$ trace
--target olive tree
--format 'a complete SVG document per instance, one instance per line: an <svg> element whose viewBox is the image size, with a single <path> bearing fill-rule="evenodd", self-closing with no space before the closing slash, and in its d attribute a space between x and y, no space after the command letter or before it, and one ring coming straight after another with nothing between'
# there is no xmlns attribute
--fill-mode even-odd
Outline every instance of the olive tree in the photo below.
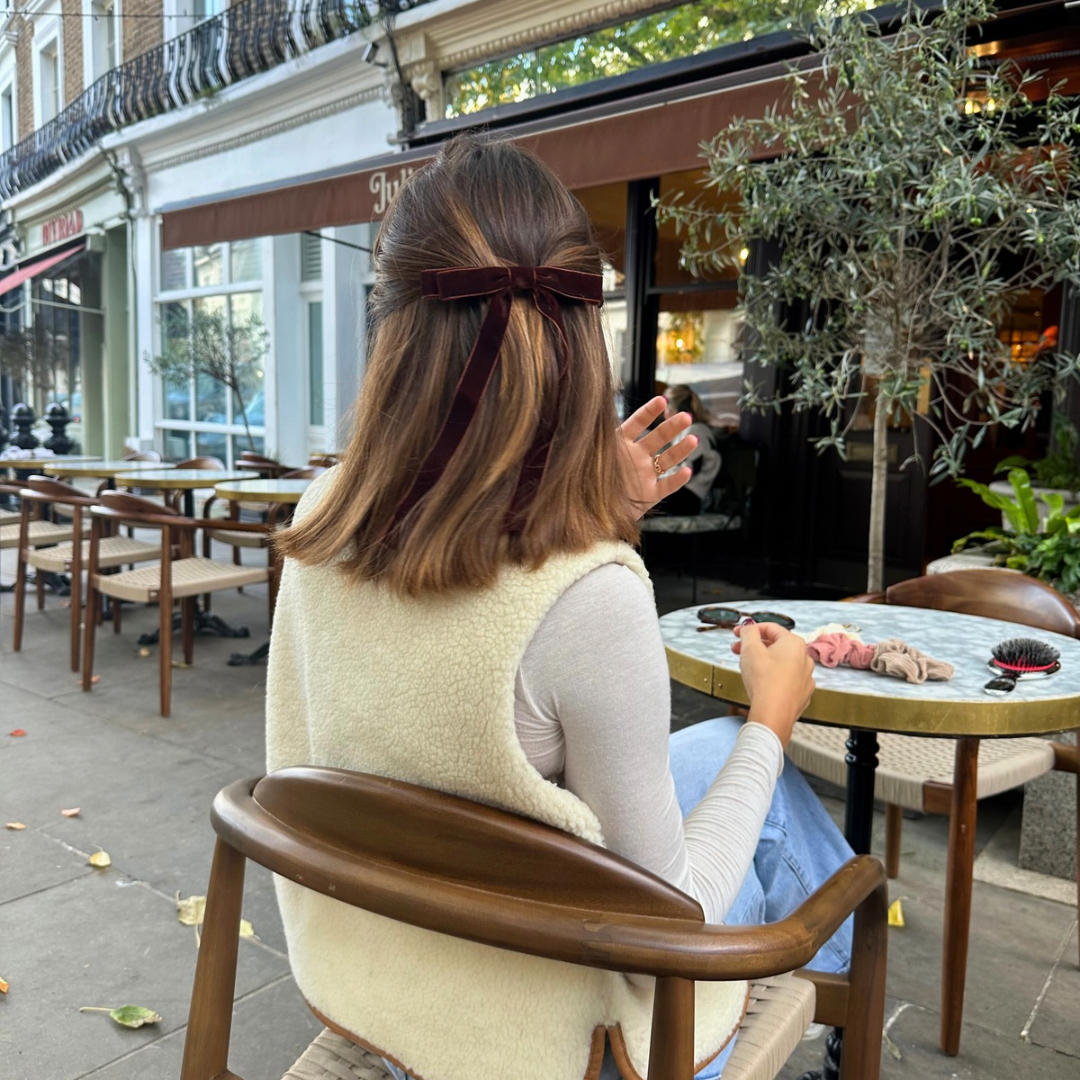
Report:
<svg viewBox="0 0 1080 1080"><path fill-rule="evenodd" d="M933 478L960 473L965 447L978 444L992 424L1027 427L1035 420L1042 391L1062 392L1063 381L1078 374L1077 358L1049 348L1034 362L1016 362L998 332L1027 293L1080 282L1080 160L1074 151L1079 130L1077 107L1021 62L998 61L975 50L994 11L988 0L957 0L932 15L910 3L885 30L867 16L836 19L807 32L817 63L791 69L783 98L758 118L735 121L703 148L708 186L736 196L727 210L716 211L701 199L678 196L657 210L684 230L683 259L695 273L734 263L745 244L767 242L780 252L760 274L741 276L741 311L746 326L747 360L788 369L782 392L766 398L746 383L745 407L820 411L829 421L828 434L814 441L820 451L833 447L841 453L860 401L874 414L868 589L882 588L888 422L903 415L934 429Z"/></svg>

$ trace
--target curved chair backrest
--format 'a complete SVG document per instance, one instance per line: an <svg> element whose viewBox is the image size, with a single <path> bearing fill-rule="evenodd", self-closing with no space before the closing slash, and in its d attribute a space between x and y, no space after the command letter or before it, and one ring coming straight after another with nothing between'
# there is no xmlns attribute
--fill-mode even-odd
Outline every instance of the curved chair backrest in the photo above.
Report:
<svg viewBox="0 0 1080 1080"><path fill-rule="evenodd" d="M1049 586L1025 574L988 568L926 575L892 585L885 592L885 603L949 611L1003 620L1080 638L1080 614L1066 598Z"/></svg>
<svg viewBox="0 0 1080 1080"><path fill-rule="evenodd" d="M94 501L87 492L69 483L41 475L31 475L24 485L25 497L38 500L70 505L84 505Z"/></svg>
<svg viewBox="0 0 1080 1080"><path fill-rule="evenodd" d="M271 478L278 477L287 472L289 467L281 462L267 456L250 451L242 451L237 461L237 468L249 468Z"/></svg>
<svg viewBox="0 0 1080 1080"><path fill-rule="evenodd" d="M281 475L280 479L313 479L328 470L326 466L308 466L287 471Z"/></svg>
<svg viewBox="0 0 1080 1080"><path fill-rule="evenodd" d="M181 469L210 470L225 470L226 466L222 460L216 457L210 456L201 456L176 463L176 468Z"/></svg>
<svg viewBox="0 0 1080 1080"><path fill-rule="evenodd" d="M91 513L98 518L106 518L127 522L139 522L149 518L175 518L178 525L190 521L171 507L152 500L116 491L106 491L101 493L98 500L99 505L91 508ZM163 523L151 521L146 523L159 526Z"/></svg>
<svg viewBox="0 0 1080 1080"><path fill-rule="evenodd" d="M123 458L124 461L147 462L161 462L161 455L157 451L151 450L149 451L137 451L126 453Z"/></svg>

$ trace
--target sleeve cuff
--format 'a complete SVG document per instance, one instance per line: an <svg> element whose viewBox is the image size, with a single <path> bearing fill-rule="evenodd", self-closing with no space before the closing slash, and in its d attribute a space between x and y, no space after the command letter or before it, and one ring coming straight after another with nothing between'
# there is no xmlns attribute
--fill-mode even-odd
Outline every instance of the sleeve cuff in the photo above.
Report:
<svg viewBox="0 0 1080 1080"><path fill-rule="evenodd" d="M743 725L738 737L740 741L748 739L757 743L758 752L765 756L773 757L776 761L775 774L777 778L782 774L786 758L783 745L778 735L770 728L763 724L749 721Z"/></svg>

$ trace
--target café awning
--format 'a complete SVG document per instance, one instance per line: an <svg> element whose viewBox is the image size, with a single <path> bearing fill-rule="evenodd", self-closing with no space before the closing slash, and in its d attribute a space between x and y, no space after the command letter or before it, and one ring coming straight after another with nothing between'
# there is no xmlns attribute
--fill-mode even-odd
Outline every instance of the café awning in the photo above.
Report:
<svg viewBox="0 0 1080 1080"><path fill-rule="evenodd" d="M64 260L82 251L85 247L85 241L20 267L0 280L0 295L7 293L27 281L39 275Z"/></svg>
<svg viewBox="0 0 1080 1080"><path fill-rule="evenodd" d="M732 73L704 83L680 88L680 95L659 100L656 94L625 99L615 105L510 128L500 133L542 158L572 190L702 167L701 145L738 117L756 116L785 96L785 77L779 64L762 69ZM169 249L368 222L380 218L397 185L438 151L430 146L373 158L346 169L162 208L162 244Z"/></svg>

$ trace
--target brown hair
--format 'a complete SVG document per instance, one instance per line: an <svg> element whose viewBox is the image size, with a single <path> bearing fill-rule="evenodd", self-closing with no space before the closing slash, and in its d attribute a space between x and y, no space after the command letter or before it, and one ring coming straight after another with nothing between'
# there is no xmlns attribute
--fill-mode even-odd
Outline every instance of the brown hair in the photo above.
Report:
<svg viewBox="0 0 1080 1080"><path fill-rule="evenodd" d="M665 392L668 409L672 412L690 412L694 423L712 424L712 418L697 393L690 386L683 384L673 385L669 386Z"/></svg>
<svg viewBox="0 0 1080 1080"><path fill-rule="evenodd" d="M519 532L507 532L505 524L522 463L533 442L544 399L557 392L559 335L526 295L515 295L500 360L465 436L432 489L398 522L394 513L434 442L490 301L485 297L446 302L420 298L421 272L442 267L547 266L600 274L602 261L584 209L543 163L507 142L464 135L447 144L436 160L404 182L387 213L376 241L376 283L371 298L372 333L365 379L354 412L354 435L335 477L333 496L279 537L279 550L305 563L323 564L333 560L355 580L383 579L396 593L413 596L489 586L506 562L537 568L553 554L582 551L601 539L637 540L636 518L621 471L612 373L597 307L559 298L568 345L569 380L559 401L559 417L547 468Z"/></svg>

